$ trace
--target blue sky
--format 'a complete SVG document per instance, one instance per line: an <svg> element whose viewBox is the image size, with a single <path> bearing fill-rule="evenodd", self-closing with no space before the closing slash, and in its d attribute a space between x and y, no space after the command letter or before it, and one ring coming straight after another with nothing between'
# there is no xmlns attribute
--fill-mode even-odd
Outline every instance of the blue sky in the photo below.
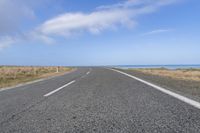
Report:
<svg viewBox="0 0 200 133"><path fill-rule="evenodd" d="M200 64L200 14L200 1L196 0L100 0L42 0L38 1L32 0L0 0L0 65L89 65L141 65L164 64Z"/></svg>

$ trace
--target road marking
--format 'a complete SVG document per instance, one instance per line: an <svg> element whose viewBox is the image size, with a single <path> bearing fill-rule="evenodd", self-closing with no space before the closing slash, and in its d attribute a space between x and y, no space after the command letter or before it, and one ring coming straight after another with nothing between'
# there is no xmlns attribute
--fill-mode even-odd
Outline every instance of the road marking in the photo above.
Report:
<svg viewBox="0 0 200 133"><path fill-rule="evenodd" d="M89 70L86 74L86 75L90 74L90 72Z"/></svg>
<svg viewBox="0 0 200 133"><path fill-rule="evenodd" d="M60 87L55 90L48 93L43 96L46 97L47 97L55 93L68 86L74 83L75 82L77 81L74 80Z"/></svg>
<svg viewBox="0 0 200 133"><path fill-rule="evenodd" d="M65 73L62 75L51 76L49 77L36 80L25 83L22 83L14 86L3 88L0 89L0 93L1 92L9 90L15 89L19 87L20 87L24 88L22 90L25 88L27 88L27 85L32 85L30 84L38 83L44 81L55 79L55 78L69 74L77 70L77 68L74 68L74 69L70 71ZM21 88L20 89L21 91Z"/></svg>
<svg viewBox="0 0 200 133"><path fill-rule="evenodd" d="M151 83L139 78L126 73L118 70L113 69L109 69L114 71L120 73L136 80L141 82L154 88L162 92L171 96L184 102L190 105L199 109L200 109L200 103L198 102L183 96L168 90L156 85Z"/></svg>

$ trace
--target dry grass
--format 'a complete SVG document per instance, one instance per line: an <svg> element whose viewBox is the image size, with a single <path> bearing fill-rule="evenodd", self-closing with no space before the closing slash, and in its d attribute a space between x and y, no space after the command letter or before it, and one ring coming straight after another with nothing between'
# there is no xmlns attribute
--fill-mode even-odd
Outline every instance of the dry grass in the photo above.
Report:
<svg viewBox="0 0 200 133"><path fill-rule="evenodd" d="M17 84L26 82L31 81L37 79L43 78L56 75L59 75L71 70L73 68L61 67L27 67L9 66L0 66L0 88L16 85ZM56 71L59 70L58 72Z"/></svg>
<svg viewBox="0 0 200 133"><path fill-rule="evenodd" d="M134 69L136 70L144 73L149 74L155 75L168 77L178 79L185 80L200 81L200 69L182 69L172 70L161 68L160 69L158 68L156 69Z"/></svg>

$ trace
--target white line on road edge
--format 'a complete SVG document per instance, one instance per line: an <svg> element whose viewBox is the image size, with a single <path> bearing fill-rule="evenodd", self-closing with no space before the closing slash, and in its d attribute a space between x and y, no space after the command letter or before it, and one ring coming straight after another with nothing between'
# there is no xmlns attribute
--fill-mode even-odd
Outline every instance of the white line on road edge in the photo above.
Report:
<svg viewBox="0 0 200 133"><path fill-rule="evenodd" d="M175 98L180 100L190 105L192 105L192 106L197 108L200 109L200 103L196 101L192 100L188 98L173 92L165 89L156 85L141 79L126 73L118 70L113 69L109 69L114 71L120 73L134 79L139 81L156 89Z"/></svg>
<svg viewBox="0 0 200 133"><path fill-rule="evenodd" d="M14 86L4 88L0 88L0 92L9 90L14 89L20 87L24 87L28 85L29 85L43 81L49 80L54 78L62 76L73 72L77 70L77 68L74 69L74 70L67 72L61 75L52 76L45 78L40 79L28 82L19 84Z"/></svg>
<svg viewBox="0 0 200 133"><path fill-rule="evenodd" d="M47 97L53 94L66 87L70 85L75 82L77 81L74 80L66 84L61 87L60 87L57 89L48 93L43 96L46 97Z"/></svg>

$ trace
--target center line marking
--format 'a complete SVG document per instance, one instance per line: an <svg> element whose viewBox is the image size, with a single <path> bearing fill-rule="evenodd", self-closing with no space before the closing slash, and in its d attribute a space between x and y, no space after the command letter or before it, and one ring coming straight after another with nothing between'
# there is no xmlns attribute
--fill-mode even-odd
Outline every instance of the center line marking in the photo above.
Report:
<svg viewBox="0 0 200 133"><path fill-rule="evenodd" d="M141 82L158 90L175 98L180 100L181 101L186 103L190 105L199 109L200 109L200 103L198 102L183 96L179 94L175 93L171 91L156 85L152 83L148 82L144 80L134 76L118 70L114 69L109 69L109 68L107 69L112 70L119 73L127 76L131 78Z"/></svg>
<svg viewBox="0 0 200 133"><path fill-rule="evenodd" d="M90 72L89 70L86 74L88 74L86 75L90 74Z"/></svg>
<svg viewBox="0 0 200 133"><path fill-rule="evenodd" d="M47 97L55 93L68 86L74 83L75 82L77 81L74 80L70 82L52 91L44 95L44 97Z"/></svg>

